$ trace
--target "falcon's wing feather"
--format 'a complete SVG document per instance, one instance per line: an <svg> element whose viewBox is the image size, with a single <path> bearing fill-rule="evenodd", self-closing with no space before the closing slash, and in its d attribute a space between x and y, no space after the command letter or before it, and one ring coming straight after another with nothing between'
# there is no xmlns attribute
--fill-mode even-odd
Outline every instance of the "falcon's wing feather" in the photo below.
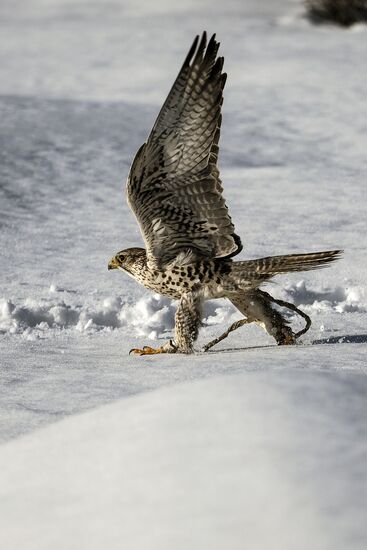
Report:
<svg viewBox="0 0 367 550"><path fill-rule="evenodd" d="M217 58L218 44L213 35L206 47L206 32L201 39L197 37L160 112L146 143L140 148L132 164L127 185L128 201L138 220L146 245L149 259L161 264L172 261L182 252L191 251L194 255L214 258L234 256L242 249L241 240L236 234L224 200L217 166L218 144L220 134L222 95L226 77L222 72L223 58Z"/></svg>

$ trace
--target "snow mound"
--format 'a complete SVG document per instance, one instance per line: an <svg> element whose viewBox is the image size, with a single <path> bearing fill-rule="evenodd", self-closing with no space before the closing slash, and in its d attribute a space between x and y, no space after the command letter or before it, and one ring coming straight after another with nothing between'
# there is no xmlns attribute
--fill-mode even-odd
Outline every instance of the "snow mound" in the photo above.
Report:
<svg viewBox="0 0 367 550"><path fill-rule="evenodd" d="M81 332L90 332L102 330L111 330L129 325L134 327L139 335L144 335L155 339L162 333L174 326L174 307L171 301L157 295L139 299L135 305L124 303L120 297L111 297L93 305L69 304L56 296L38 301L28 298L21 304L16 304L10 299L0 299L0 332L36 337L53 329L65 329L72 328Z"/></svg>
<svg viewBox="0 0 367 550"><path fill-rule="evenodd" d="M123 327L131 327L137 335L155 339L159 338L174 328L175 303L169 299L156 294L145 296L133 304L124 302L121 297L110 297L92 305L70 304L56 295L59 290L53 284L50 288L50 298L39 300L29 298L20 304L15 304L11 299L0 298L0 334L19 334L29 339L34 339L58 330L67 329L73 329L83 333L89 333L104 330L111 330ZM230 321L234 315L234 309L230 304L218 305L218 302L211 302L206 305L204 323L208 325L216 325Z"/></svg>
<svg viewBox="0 0 367 550"><path fill-rule="evenodd" d="M365 486L366 421L365 394L354 387L366 388L366 379L362 374L342 387L342 374L314 373L291 369L280 373L271 371L222 376L209 380L196 380L121 400L82 415L75 416L2 446L0 457L0 497L2 504L0 523L1 548L36 550L83 548L93 550L125 548L139 550L229 549L338 550L365 548Z"/></svg>
<svg viewBox="0 0 367 550"><path fill-rule="evenodd" d="M366 289L356 285L331 287L323 287L320 289L315 289L309 288L304 280L302 280L295 284L287 285L284 290L284 294L287 300L302 308L307 311L335 311L339 313L348 312L356 312L363 313L367 311L367 294Z"/></svg>
<svg viewBox="0 0 367 550"><path fill-rule="evenodd" d="M110 297L91 305L66 303L65 299L60 299L57 295L57 288L50 288L50 298L39 300L28 298L21 304L15 304L11 299L0 298L0 334L20 334L30 339L37 338L50 333L51 330L73 329L83 333L118 329L122 327L131 327L137 336L144 336L154 340L173 330L176 304L169 299L156 294L144 296L133 304L124 302L120 296ZM357 312L362 313L367 311L367 294L365 288L353 286L314 289L307 286L306 282L302 280L295 284L286 285L281 295L288 301L295 303L307 312L333 311L338 313L349 312ZM208 326L232 323L239 315L231 304L223 300L205 303L203 324Z"/></svg>
<svg viewBox="0 0 367 550"><path fill-rule="evenodd" d="M72 329L85 333L131 327L137 336L144 336L154 340L173 330L176 306L175 302L158 294L144 296L135 303L127 303L119 296L111 297L91 304L67 303L65 297L59 299L60 289L51 284L49 297L39 300L29 298L19 305L8 299L0 297L0 334L19 334L32 339L48 334L53 330ZM354 312L363 313L367 311L367 294L364 288L357 286L311 288L302 280L294 284L286 285L282 292L282 297L309 312L320 312L325 311L341 313L346 312ZM205 303L203 322L203 326L227 325L236 320L239 314L231 304L224 300L215 300Z"/></svg>
<svg viewBox="0 0 367 550"><path fill-rule="evenodd" d="M151 339L156 339L164 332L172 330L174 326L175 305L172 301L157 294L140 299L136 304L122 307L119 316L121 323L133 326L137 334L141 336L146 336Z"/></svg>

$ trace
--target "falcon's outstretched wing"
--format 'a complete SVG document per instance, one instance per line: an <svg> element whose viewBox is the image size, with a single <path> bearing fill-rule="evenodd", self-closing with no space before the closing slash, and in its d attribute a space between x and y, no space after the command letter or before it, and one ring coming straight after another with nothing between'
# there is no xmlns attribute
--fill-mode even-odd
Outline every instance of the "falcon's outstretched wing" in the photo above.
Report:
<svg viewBox="0 0 367 550"><path fill-rule="evenodd" d="M140 148L132 164L127 185L128 202L136 216L147 247L148 258L161 265L173 260L182 252L192 251L197 257L222 258L236 255L242 248L240 239L236 234L224 200L217 166L218 144L220 134L222 94L227 74L222 73L223 58L217 57L218 45L214 35L206 46L206 33L204 32L200 41L196 38L177 78L161 110L146 143Z"/></svg>

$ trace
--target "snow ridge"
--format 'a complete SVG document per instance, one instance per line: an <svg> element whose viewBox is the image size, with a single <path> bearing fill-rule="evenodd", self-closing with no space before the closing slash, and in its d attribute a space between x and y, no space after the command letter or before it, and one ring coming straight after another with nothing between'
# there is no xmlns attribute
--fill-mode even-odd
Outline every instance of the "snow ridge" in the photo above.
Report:
<svg viewBox="0 0 367 550"><path fill-rule="evenodd" d="M348 312L356 312L363 313L367 311L367 296L365 288L355 285L328 287L322 287L317 289L309 288L305 281L301 280L295 284L287 285L284 290L286 299L301 307L307 311L335 311L339 313Z"/></svg>
<svg viewBox="0 0 367 550"><path fill-rule="evenodd" d="M11 299L0 298L0 334L19 334L31 338L66 329L73 329L83 333L88 333L103 330L113 330L123 327L130 328L139 336L145 336L153 340L174 329L175 302L156 294L144 296L134 304L124 302L120 296L106 298L100 303L96 302L91 305L67 303L64 298L60 299L57 294L57 289L53 284L50 288L50 297L40 300L28 298L22 304L16 304ZM311 288L302 280L294 284L289 284L282 292L282 296L308 312L357 312L362 313L367 311L367 297L365 289L357 285L315 288ZM236 311L229 302L223 300L207 302L204 312L204 325L227 324L235 319Z"/></svg>

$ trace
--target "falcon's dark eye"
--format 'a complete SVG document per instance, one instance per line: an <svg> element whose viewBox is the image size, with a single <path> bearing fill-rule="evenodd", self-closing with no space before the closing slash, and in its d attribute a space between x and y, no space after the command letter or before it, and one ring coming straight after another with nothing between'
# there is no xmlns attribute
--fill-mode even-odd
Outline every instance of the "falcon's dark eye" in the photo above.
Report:
<svg viewBox="0 0 367 550"><path fill-rule="evenodd" d="M125 255L121 254L119 254L118 257L117 256L119 262L122 263L125 259Z"/></svg>

